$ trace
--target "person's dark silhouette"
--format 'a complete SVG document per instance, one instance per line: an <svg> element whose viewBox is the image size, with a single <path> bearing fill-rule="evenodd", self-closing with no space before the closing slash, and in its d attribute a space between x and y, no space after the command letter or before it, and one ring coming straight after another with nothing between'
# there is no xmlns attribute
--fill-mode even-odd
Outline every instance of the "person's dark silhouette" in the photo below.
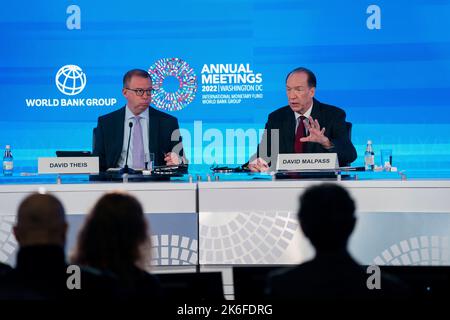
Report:
<svg viewBox="0 0 450 320"><path fill-rule="evenodd" d="M123 193L115 192L107 194L100 198L88 216L84 226L79 234L77 245L73 258L74 263L111 272L118 278L121 296L126 299L139 298L160 298L160 286L157 278L144 270L146 254L150 254L150 239L147 231L148 227L141 204L133 196Z"/></svg>
<svg viewBox="0 0 450 320"><path fill-rule="evenodd" d="M296 299L320 301L327 300L362 300L392 296L396 291L397 284L399 293L405 289L401 284L390 277L382 276L381 281L381 290L374 289L370 290L367 284L367 280L370 276L365 269L355 261L347 250L347 243L356 223L354 202L347 191L342 187L336 184L327 183L308 188L300 198L300 208L298 216L302 230L316 250L316 255L312 260L292 268L269 275L267 291L269 297L276 299Z"/></svg>
<svg viewBox="0 0 450 320"><path fill-rule="evenodd" d="M11 271L12 268L8 265L0 262L0 276L4 275L5 274L10 271Z"/></svg>
<svg viewBox="0 0 450 320"><path fill-rule="evenodd" d="M70 288L67 284L68 277L72 274L67 272L68 265L66 262L64 250L68 225L66 221L65 211L60 201L52 195L35 193L25 198L18 208L17 222L13 230L19 245L16 267L0 279L0 299L64 299L87 298L100 294L105 297L113 295L115 291L115 279L101 274L83 270L79 277L81 289Z"/></svg>

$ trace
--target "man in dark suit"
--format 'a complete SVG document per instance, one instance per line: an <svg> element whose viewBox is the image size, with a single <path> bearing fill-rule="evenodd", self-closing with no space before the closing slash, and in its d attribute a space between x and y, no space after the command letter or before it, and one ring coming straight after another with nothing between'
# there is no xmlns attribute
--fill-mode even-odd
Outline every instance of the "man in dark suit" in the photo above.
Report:
<svg viewBox="0 0 450 320"><path fill-rule="evenodd" d="M298 215L302 231L314 247L316 252L314 259L289 269L276 272L269 276L267 292L272 299L294 299L317 302L342 300L351 301L357 300L370 301L374 299L395 298L401 299L406 297L407 289L400 281L383 273L380 280L381 286L377 289L368 287L368 279L371 275L360 265L353 258L347 250L347 244L356 222L354 202L346 190L337 184L326 183L308 188L300 198L300 209Z"/></svg>
<svg viewBox="0 0 450 320"><path fill-rule="evenodd" d="M258 151L255 157L250 161L248 166L250 170L255 172L268 171L270 166L274 166L278 154L291 153L337 153L340 166L348 165L355 160L357 156L356 151L350 139L345 120L346 114L342 109L322 103L314 98L316 86L316 78L312 71L301 67L295 69L288 74L286 80L286 89L289 105L276 110L269 115L262 140L258 147Z"/></svg>
<svg viewBox="0 0 450 320"><path fill-rule="evenodd" d="M154 165L176 165L181 163L184 159L181 139L178 122L176 118L150 107L152 90L152 83L150 75L145 70L134 69L127 72L124 76L122 93L127 101L127 105L120 109L100 117L96 128L93 154L100 158L100 170L104 171L109 168L124 167L127 153L128 139L131 133L128 165L135 169L144 169L149 161L154 161Z"/></svg>

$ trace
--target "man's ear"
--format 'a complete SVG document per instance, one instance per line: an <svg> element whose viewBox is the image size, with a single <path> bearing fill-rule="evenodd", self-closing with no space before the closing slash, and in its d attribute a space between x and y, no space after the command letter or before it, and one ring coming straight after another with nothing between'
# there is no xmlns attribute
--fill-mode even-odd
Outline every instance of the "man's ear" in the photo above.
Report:
<svg viewBox="0 0 450 320"><path fill-rule="evenodd" d="M122 88L122 94L126 99L127 97L127 89L126 88Z"/></svg>
<svg viewBox="0 0 450 320"><path fill-rule="evenodd" d="M310 88L310 89L309 93L311 98L313 98L315 94L315 89L317 88L314 87Z"/></svg>

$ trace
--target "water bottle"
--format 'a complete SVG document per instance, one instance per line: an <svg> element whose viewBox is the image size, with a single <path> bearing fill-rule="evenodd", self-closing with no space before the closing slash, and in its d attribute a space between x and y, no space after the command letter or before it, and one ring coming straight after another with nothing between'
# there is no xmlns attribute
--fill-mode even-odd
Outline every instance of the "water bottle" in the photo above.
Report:
<svg viewBox="0 0 450 320"><path fill-rule="evenodd" d="M3 163L3 172L4 176L11 176L13 173L13 158L10 145L6 145L4 154Z"/></svg>
<svg viewBox="0 0 450 320"><path fill-rule="evenodd" d="M364 157L365 165L365 170L368 171L373 171L374 169L374 153L371 140L369 140L368 139Z"/></svg>

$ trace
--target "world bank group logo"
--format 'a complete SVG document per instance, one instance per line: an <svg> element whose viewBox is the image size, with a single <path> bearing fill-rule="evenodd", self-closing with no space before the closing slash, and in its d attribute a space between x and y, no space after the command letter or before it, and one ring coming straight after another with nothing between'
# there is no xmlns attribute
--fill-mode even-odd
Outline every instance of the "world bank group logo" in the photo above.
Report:
<svg viewBox="0 0 450 320"><path fill-rule="evenodd" d="M179 58L164 58L157 61L150 67L148 71L152 79L153 92L152 99L156 107L168 111L176 111L181 110L193 101L195 97L197 89L197 77L193 69L189 65L188 63Z"/></svg>
<svg viewBox="0 0 450 320"><path fill-rule="evenodd" d="M56 75L55 79L56 85L59 91L64 94L71 96L76 95L82 92L86 85L87 80L86 75L80 67L76 65L65 65L59 69Z"/></svg>

